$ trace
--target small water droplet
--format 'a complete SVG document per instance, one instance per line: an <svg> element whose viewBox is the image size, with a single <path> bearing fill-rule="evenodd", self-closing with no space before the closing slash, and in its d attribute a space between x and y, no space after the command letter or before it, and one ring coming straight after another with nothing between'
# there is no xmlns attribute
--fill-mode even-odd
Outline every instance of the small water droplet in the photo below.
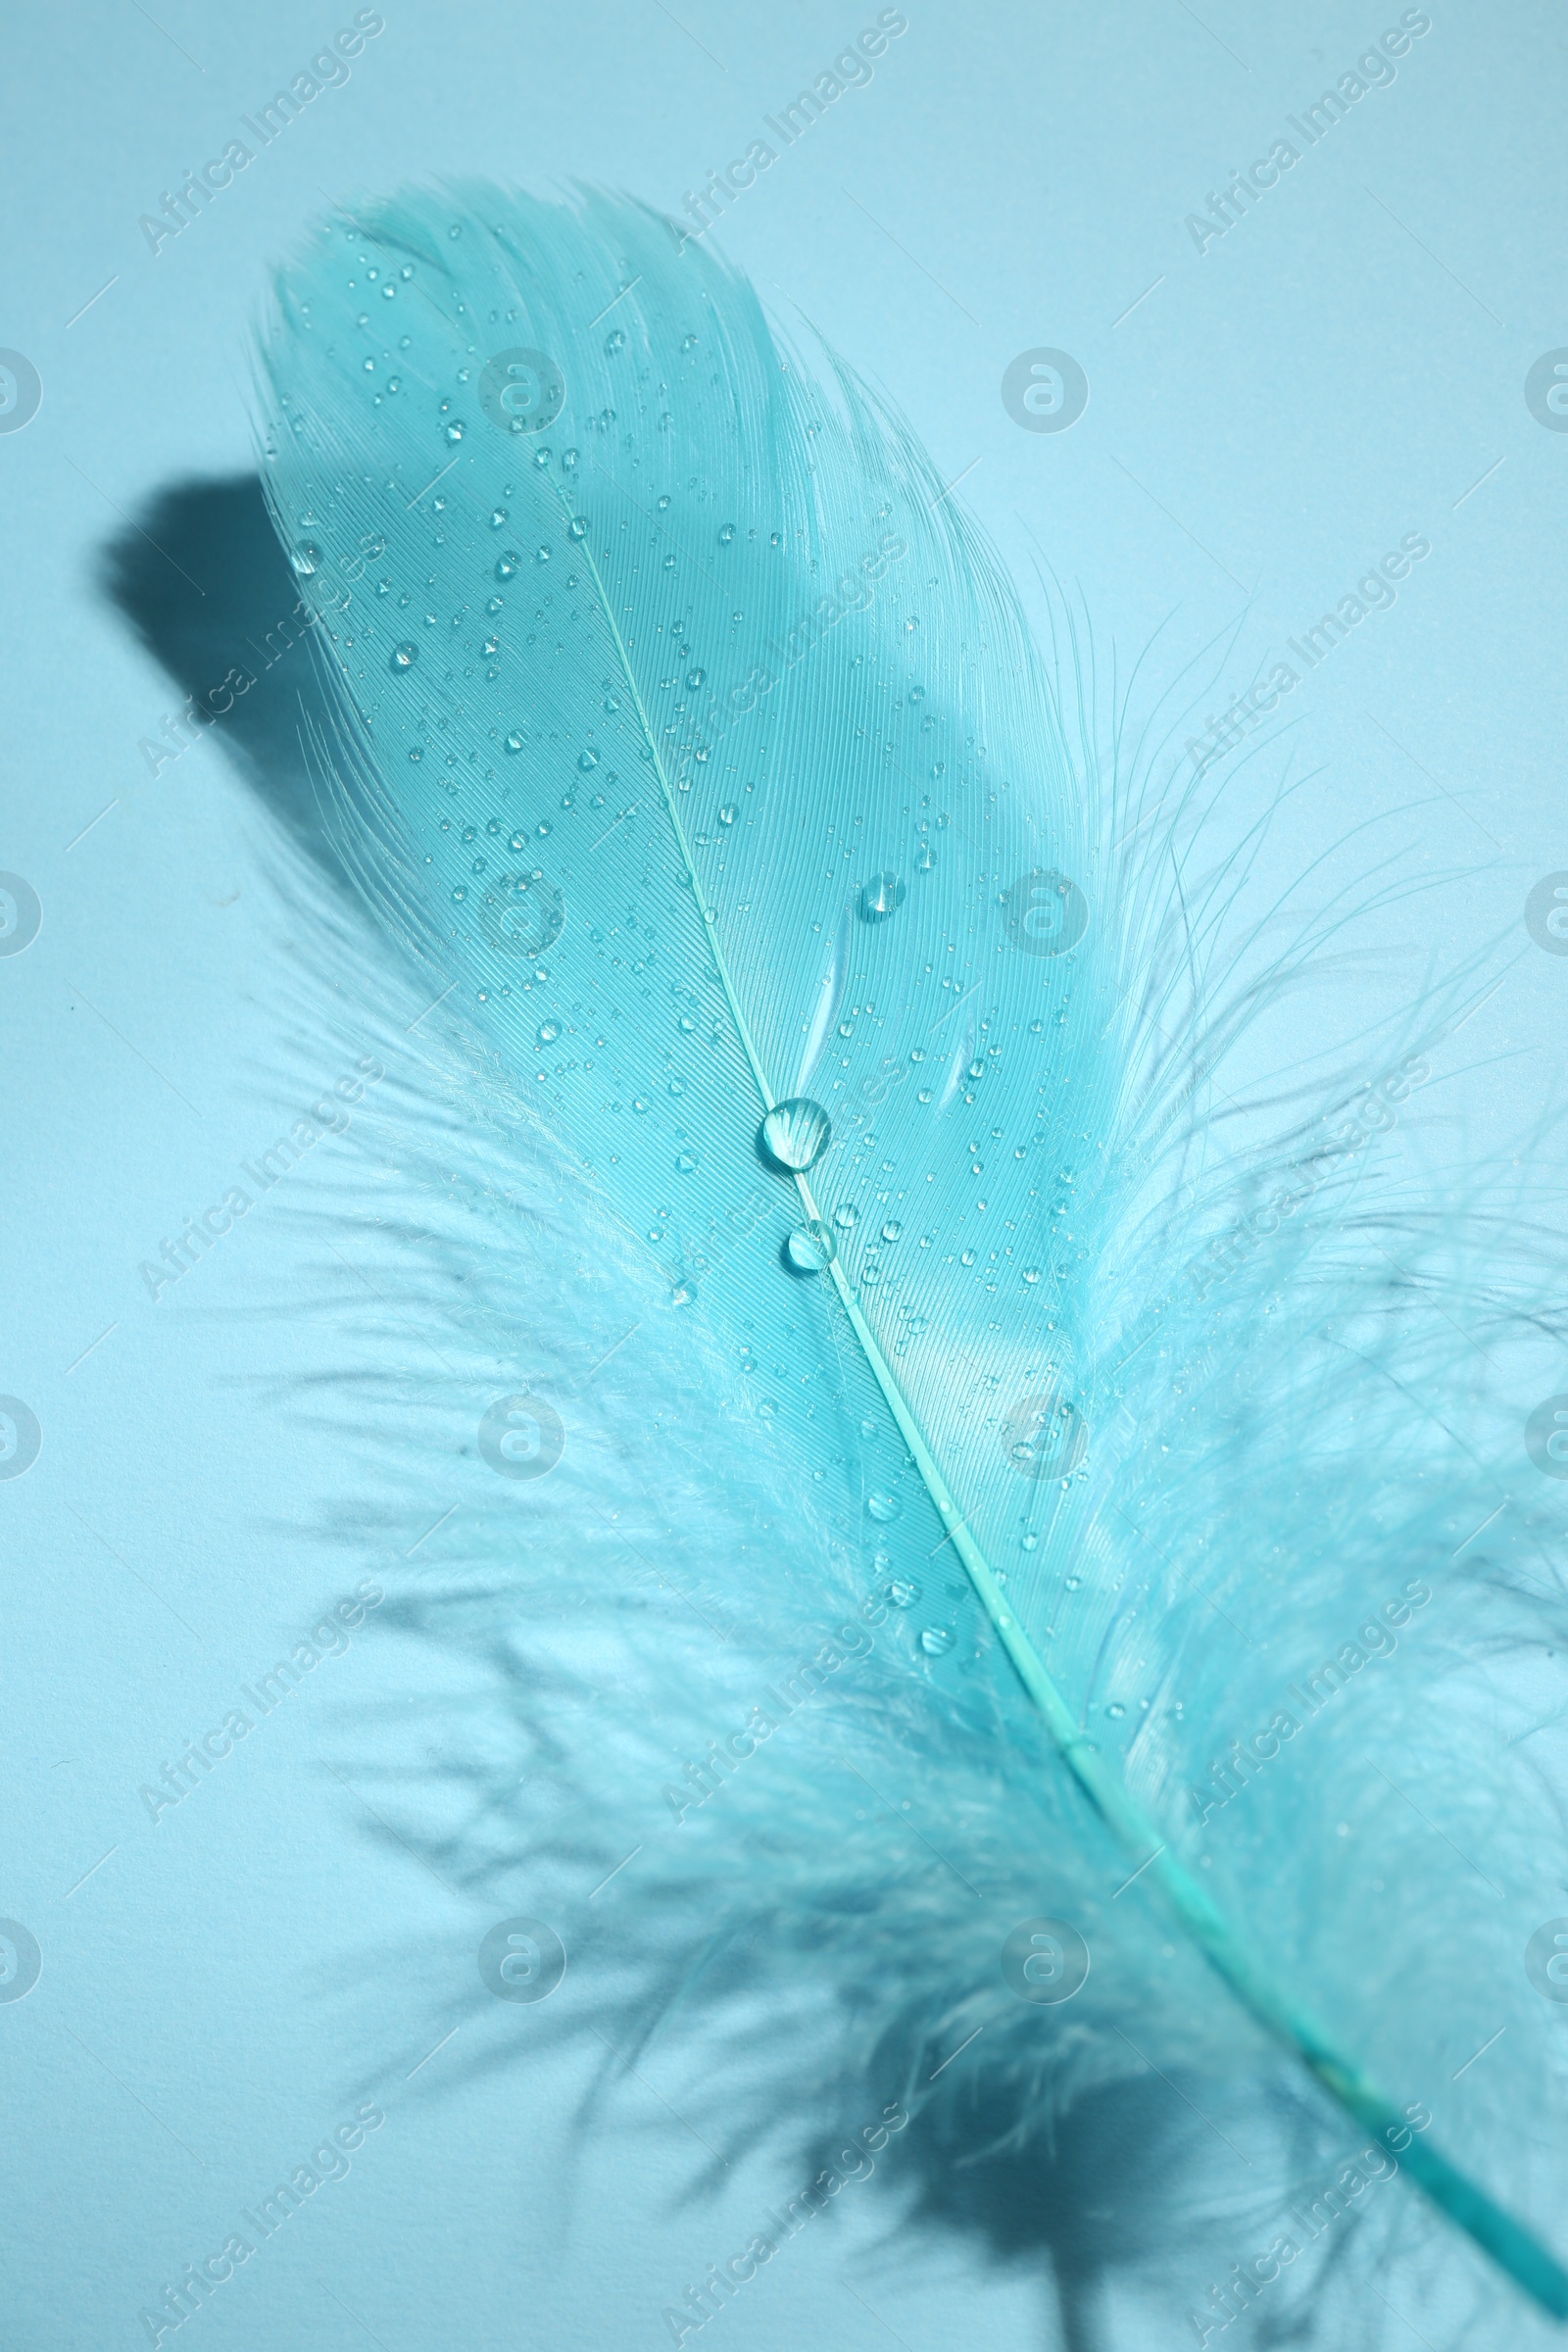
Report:
<svg viewBox="0 0 1568 2352"><path fill-rule="evenodd" d="M497 508L492 511L490 517L490 528L498 529L504 526L509 518L506 509Z"/></svg>
<svg viewBox="0 0 1568 2352"><path fill-rule="evenodd" d="M898 1518L902 1511L902 1501L896 1494L884 1489L871 1490L866 1500L866 1509L869 1516L878 1523L885 1524Z"/></svg>
<svg viewBox="0 0 1568 2352"><path fill-rule="evenodd" d="M448 442L454 444L460 442L464 436L464 426L460 421L454 420L447 424L445 431L445 437Z"/></svg>
<svg viewBox="0 0 1568 2352"><path fill-rule="evenodd" d="M913 1606L919 1596L919 1588L913 1581L900 1578L894 1580L884 1588L884 1595L893 1605L906 1610Z"/></svg>
<svg viewBox="0 0 1568 2352"><path fill-rule="evenodd" d="M494 568L494 576L499 580L508 580L514 576L519 566L520 557L516 552L509 550L498 559Z"/></svg>
<svg viewBox="0 0 1568 2352"><path fill-rule="evenodd" d="M396 672L405 671L412 667L417 658L417 646L411 641L406 641L396 646L391 654L389 666Z"/></svg>
<svg viewBox="0 0 1568 2352"><path fill-rule="evenodd" d="M928 845L924 845L916 855L915 863L917 870L927 872L934 870L937 861L934 854Z"/></svg>
<svg viewBox="0 0 1568 2352"><path fill-rule="evenodd" d="M1069 1575L1064 1581L1066 1591L1075 1592L1081 1588L1082 1578L1076 1575Z"/></svg>
<svg viewBox="0 0 1568 2352"><path fill-rule="evenodd" d="M868 923L877 923L890 917L903 903L906 894L906 887L894 872L886 870L875 875L862 886L859 896L860 918Z"/></svg>
<svg viewBox="0 0 1568 2352"><path fill-rule="evenodd" d="M735 537L735 524L727 523L720 527L717 536L719 544L727 546L732 543Z"/></svg>
<svg viewBox="0 0 1568 2352"><path fill-rule="evenodd" d="M762 1121L759 1139L763 1152L774 1165L789 1172L804 1172L817 1162L832 1137L831 1121L821 1105L808 1098L797 1097L775 1105Z"/></svg>
<svg viewBox="0 0 1568 2352"><path fill-rule="evenodd" d="M719 822L726 827L734 826L738 816L738 807L734 804L725 804L718 811Z"/></svg>
<svg viewBox="0 0 1568 2352"><path fill-rule="evenodd" d="M590 747L584 749L579 755L577 764L580 770L587 772L596 768L599 763L599 753Z"/></svg>
<svg viewBox="0 0 1568 2352"><path fill-rule="evenodd" d="M637 1097L633 1099L631 1106L634 1112L639 1114L646 1113L650 1106L648 1100L642 1097Z"/></svg>
<svg viewBox="0 0 1568 2352"><path fill-rule="evenodd" d="M967 1268L975 1264L975 1253L973 1250L966 1250L960 1253L960 1263Z"/></svg>
<svg viewBox="0 0 1568 2352"><path fill-rule="evenodd" d="M854 1203L846 1201L835 1210L833 1221L840 1231L848 1233L854 1230L858 1222L858 1210Z"/></svg>
<svg viewBox="0 0 1568 2352"><path fill-rule="evenodd" d="M706 681L706 671L698 665L687 672L685 681L687 688L693 691L699 690Z"/></svg>
<svg viewBox="0 0 1568 2352"><path fill-rule="evenodd" d="M520 754L524 748L525 739L521 731L514 730L505 739L505 749L510 754Z"/></svg>
<svg viewBox="0 0 1568 2352"><path fill-rule="evenodd" d="M560 1035L560 1028L558 1023L552 1020L547 1020L539 1026L537 1033L538 1043L542 1046L548 1046L556 1042Z"/></svg>
<svg viewBox="0 0 1568 2352"><path fill-rule="evenodd" d="M568 535L574 540L581 541L587 534L589 525L586 517L579 515L572 518L568 524Z"/></svg>
<svg viewBox="0 0 1568 2352"><path fill-rule="evenodd" d="M298 576L309 577L316 573L320 560L320 549L313 542L306 541L294 550L290 558L293 570Z"/></svg>
<svg viewBox="0 0 1568 2352"><path fill-rule="evenodd" d="M1113 1720L1120 1720L1125 1717L1126 1710L1125 1705L1117 1700L1107 1704L1105 1711L1106 1715Z"/></svg>
<svg viewBox="0 0 1568 2352"><path fill-rule="evenodd" d="M792 1270L803 1275L818 1274L824 1270L835 1254L835 1247L830 1229L819 1220L814 1220L791 1233L784 1246L786 1261Z"/></svg>
<svg viewBox="0 0 1568 2352"><path fill-rule="evenodd" d="M694 1172L698 1164L697 1156L689 1151L684 1151L676 1156L675 1164L677 1171L687 1175Z"/></svg>
<svg viewBox="0 0 1568 2352"><path fill-rule="evenodd" d="M1024 1269L1023 1280L1026 1285L1033 1286L1038 1284L1041 1279L1041 1270L1037 1267L1029 1267Z"/></svg>
<svg viewBox="0 0 1568 2352"><path fill-rule="evenodd" d="M954 1636L950 1629L932 1626L924 1629L920 1637L921 1646L930 1655L941 1656L953 1647Z"/></svg>
<svg viewBox="0 0 1568 2352"><path fill-rule="evenodd" d="M624 331L617 327L612 330L607 337L605 347L607 355L613 356L625 348L626 338Z"/></svg>

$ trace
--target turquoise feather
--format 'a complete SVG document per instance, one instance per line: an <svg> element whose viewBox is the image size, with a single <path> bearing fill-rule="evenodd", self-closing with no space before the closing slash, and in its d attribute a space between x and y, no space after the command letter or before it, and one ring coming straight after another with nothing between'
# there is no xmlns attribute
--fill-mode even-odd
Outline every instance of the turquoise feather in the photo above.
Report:
<svg viewBox="0 0 1568 2352"><path fill-rule="evenodd" d="M1379 1376L1286 1366L1292 1341L1371 1293L1347 1260L1309 1259L1313 1194L1347 1179L1219 1152L1194 1105L1198 1054L1173 1057L1158 1029L1183 984L1162 960L1171 896L1124 800L1069 739L1011 588L898 418L829 358L817 382L775 338L746 283L656 214L591 195L564 209L481 190L380 204L333 220L282 281L267 344L267 486L281 539L329 637L336 730L316 745L347 860L390 927L461 1004L590 1197L653 1254L671 1309L722 1351L734 1409L708 1431L714 1510L738 1449L778 1447L807 1485L799 1524L771 1531L781 1553L836 1544L858 1591L908 1600L906 1693L953 1742L991 1740L994 1777L1041 1775L1028 1800L1058 1825L1098 1956L1177 1922L1256 2030L1285 2048L1532 2297L1568 2316L1568 2276L1526 2226L1409 2129L1388 2074L1418 2046L1336 1981L1321 2022L1297 1986L1324 1974L1298 1907L1190 1796L1209 1758L1365 1600L1446 1556L1478 1486L1432 1498L1433 1431L1401 1422ZM1215 1220L1268 1175L1297 1205L1217 1252ZM1135 1951L1120 1995L1140 2018L1173 1998ZM1403 1100L1418 1063L1403 1050L1376 1102ZM1192 2026L1202 2064L1245 2028ZM1293 1413L1319 1447L1285 1444ZM1190 963L1214 916L1198 908Z"/></svg>

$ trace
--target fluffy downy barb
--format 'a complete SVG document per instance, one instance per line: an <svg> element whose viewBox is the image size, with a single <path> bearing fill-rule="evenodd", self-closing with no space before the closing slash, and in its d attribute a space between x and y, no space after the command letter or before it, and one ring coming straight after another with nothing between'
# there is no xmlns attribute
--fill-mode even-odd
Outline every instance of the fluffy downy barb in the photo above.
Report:
<svg viewBox="0 0 1568 2352"><path fill-rule="evenodd" d="M1156 859L1122 848L1116 795L1070 751L1013 591L900 421L829 358L812 380L722 261L644 208L592 196L557 208L482 189L367 206L334 218L281 281L267 343L266 488L311 609L336 723L314 747L348 865L385 921L458 1004L585 1191L659 1269L668 1306L729 1366L724 1409L701 1435L710 1504L754 1449L792 1464L802 1501L766 1540L793 1575L834 1556L897 1607L901 1738L950 1759L1001 1886L1037 1887L1034 1909L1089 1923L1096 1968L1071 2010L1013 2000L975 2060L1014 2087L1059 2065L1104 2082L1142 2066L1135 2044L1221 2073L1278 2041L1531 2296L1568 2316L1568 2277L1526 2227L1442 2156L1443 2126L1473 2131L1443 2058L1431 2146L1391 2093L1420 2090L1469 2016L1424 1947L1476 1933L1416 1826L1379 1817L1388 1884L1420 1895L1422 1931L1348 1883L1329 1740L1200 1819L1188 1793L1263 1705L1392 1574L1437 1573L1495 1500L1476 1463L1439 1467L1443 1438L1366 1346L1327 1357L1303 1235L1333 1190L1318 1173L1217 1283L1190 1278L1224 1186L1191 1152L1200 1112L1159 1035ZM967 1998L965 1946L935 1935L865 1995L893 2047ZM826 1969L855 1966L833 1856L791 1929ZM1172 1919L1235 1998L1211 2001L1163 1957ZM1518 1511L1488 1539L1504 1571L1537 1534Z"/></svg>

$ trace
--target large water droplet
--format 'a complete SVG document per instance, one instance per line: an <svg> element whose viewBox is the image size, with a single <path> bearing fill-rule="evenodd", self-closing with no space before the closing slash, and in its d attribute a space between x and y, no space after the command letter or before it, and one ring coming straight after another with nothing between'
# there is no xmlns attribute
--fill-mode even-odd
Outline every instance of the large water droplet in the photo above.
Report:
<svg viewBox="0 0 1568 2352"><path fill-rule="evenodd" d="M293 551L290 561L296 574L303 577L313 576L317 571L320 559L320 550L314 542L305 542Z"/></svg>
<svg viewBox="0 0 1568 2352"><path fill-rule="evenodd" d="M718 811L719 822L727 828L733 826L738 816L738 807L733 803L723 805Z"/></svg>
<svg viewBox="0 0 1568 2352"><path fill-rule="evenodd" d="M914 1605L919 1596L919 1587L909 1579L896 1579L885 1588L885 1597L894 1605L902 1609L907 1609Z"/></svg>
<svg viewBox="0 0 1568 2352"><path fill-rule="evenodd" d="M890 917L903 903L906 896L906 887L894 872L887 870L874 876L863 885L859 895L859 910L862 920L872 924Z"/></svg>
<svg viewBox="0 0 1568 2352"><path fill-rule="evenodd" d="M853 1202L843 1202L834 1212L834 1223L841 1231L848 1233L854 1230L858 1222L858 1209Z"/></svg>
<svg viewBox="0 0 1568 2352"><path fill-rule="evenodd" d="M390 667L395 671L405 671L412 667L417 657L417 646L411 641L405 641L394 648L390 658Z"/></svg>
<svg viewBox="0 0 1568 2352"><path fill-rule="evenodd" d="M933 1657L943 1655L953 1647L954 1634L947 1628L932 1626L923 1630L920 1639L922 1648Z"/></svg>
<svg viewBox="0 0 1568 2352"><path fill-rule="evenodd" d="M873 1490L867 1496L866 1509L870 1517L880 1523L888 1523L899 1517L902 1510L902 1503L898 1494L886 1490Z"/></svg>
<svg viewBox="0 0 1568 2352"><path fill-rule="evenodd" d="M811 1220L808 1224L791 1233L784 1246L784 1256L791 1270L802 1275L822 1273L835 1255L835 1247L830 1229L819 1220Z"/></svg>
<svg viewBox="0 0 1568 2352"><path fill-rule="evenodd" d="M896 1242L902 1235L902 1224L896 1220L888 1220L882 1228L882 1238L884 1242L891 1243Z"/></svg>
<svg viewBox="0 0 1568 2352"><path fill-rule="evenodd" d="M777 1167L789 1172L805 1172L818 1160L831 1139L831 1121L821 1105L808 1098L795 1097L775 1105L761 1123L759 1139L763 1154Z"/></svg>
<svg viewBox="0 0 1568 2352"><path fill-rule="evenodd" d="M552 1020L547 1020L539 1026L537 1035L540 1046L548 1046L556 1042L560 1034L559 1024Z"/></svg>
<svg viewBox="0 0 1568 2352"><path fill-rule="evenodd" d="M521 558L514 551L508 551L499 558L494 567L495 577L499 580L507 580L515 576Z"/></svg>

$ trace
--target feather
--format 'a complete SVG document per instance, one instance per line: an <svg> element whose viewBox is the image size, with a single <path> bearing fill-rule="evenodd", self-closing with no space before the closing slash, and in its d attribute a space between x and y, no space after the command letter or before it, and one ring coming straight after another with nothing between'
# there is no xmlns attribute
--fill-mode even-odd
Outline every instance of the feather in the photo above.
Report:
<svg viewBox="0 0 1568 2352"><path fill-rule="evenodd" d="M828 354L809 372L720 260L646 208L590 194L560 208L481 189L382 202L333 220L281 280L264 346L265 484L279 535L328 646L314 752L344 863L438 993L453 991L508 1111L500 1152L551 1165L618 1276L640 1380L618 1392L627 1420L661 1433L650 1517L722 1639L700 1664L660 1616L609 1626L620 1694L620 1827L644 1755L680 1829L644 1868L649 1915L757 1921L837 1985L866 2048L916 2092L936 2139L977 2099L1001 2139L1154 2067L1196 2083L1267 2079L1280 2049L1538 2304L1568 2316L1568 2277L1524 2217L1542 2134L1449 2079L1497 2013L1529 2021L1509 1918L1482 1917L1451 1850L1482 1846L1512 1893L1537 1882L1544 1819L1465 1679L1481 1644L1517 1650L1559 1623L1544 1506L1527 1494L1497 1507L1500 1436L1455 1444L1445 1418L1459 1348L1444 1303L1476 1294L1459 1228L1393 1207L1366 1168L1462 1009L1463 975L1374 1039L1370 1079L1275 1137L1225 1143L1212 1064L1335 934L1337 909L1260 973L1233 958L1225 925L1241 867L1200 872L1191 831L1149 814L1086 719L1075 733L1005 575L899 418ZM821 1762L770 1740L786 1710L748 1678L759 1657L807 1659L806 1688L830 1690L835 1766L926 1798L927 1851L822 1813ZM562 1596L583 1582L568 1520L594 1497L575 1484L551 1532ZM1489 1258L1485 1278L1499 1335L1531 1307ZM721 1760L682 1783L671 1759L698 1730ZM1377 1724L1340 1691L1361 1675L1383 1691ZM1528 2115L1531 2028L1506 2050ZM1422 1813L1380 1800L1420 1765ZM514 1289L513 1313L564 1271L562 1258ZM780 1830L788 1808L822 1831L807 1854ZM959 2078L936 2059L985 2036ZM731 1768L768 1740L767 1771Z"/></svg>

